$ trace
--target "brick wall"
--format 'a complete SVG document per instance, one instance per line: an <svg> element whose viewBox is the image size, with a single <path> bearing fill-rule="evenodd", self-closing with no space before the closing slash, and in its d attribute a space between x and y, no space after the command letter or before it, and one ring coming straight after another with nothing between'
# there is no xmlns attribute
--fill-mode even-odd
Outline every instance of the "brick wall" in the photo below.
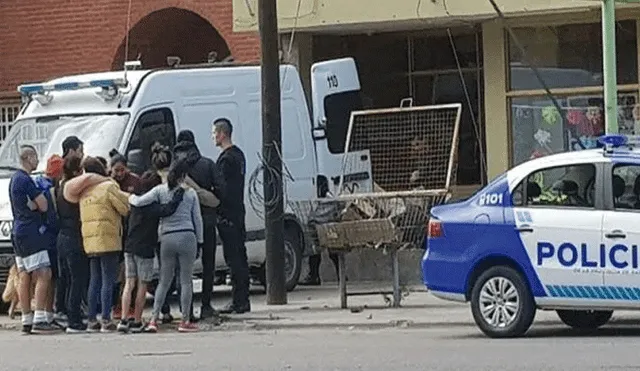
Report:
<svg viewBox="0 0 640 371"><path fill-rule="evenodd" d="M118 58L125 35L128 0L40 0L36 1L2 0L0 4L0 23L3 27L0 33L0 98L15 95L16 86L21 83L45 80L52 77L77 73L110 70ZM133 0L130 25L131 30L149 14L168 8L177 8L195 13L208 21L219 33L236 61L259 61L259 42L257 33L232 33L233 15L232 0ZM144 63L146 58L157 63L165 56L148 56L156 47L150 47L149 42L171 43L167 35L172 35L171 28L177 26L176 21L181 18L187 20L178 34L185 49L176 50L192 56L184 62L202 55L206 59L206 52L220 44L213 35L192 37L197 17L192 14L183 18L179 15L186 12L176 10L177 16L167 19L165 10L165 21L156 21L139 28L139 32L132 32L131 45L139 48L146 45L147 55L142 57ZM205 44L202 50L194 50L193 45ZM148 39L154 32L160 35L156 40ZM129 59L135 58L136 52L129 53Z"/></svg>

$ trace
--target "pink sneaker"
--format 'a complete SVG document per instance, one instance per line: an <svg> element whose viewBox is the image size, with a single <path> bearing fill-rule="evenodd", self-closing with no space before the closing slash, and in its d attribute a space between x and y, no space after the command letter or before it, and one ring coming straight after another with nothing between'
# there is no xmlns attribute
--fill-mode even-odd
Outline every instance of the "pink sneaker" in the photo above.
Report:
<svg viewBox="0 0 640 371"><path fill-rule="evenodd" d="M145 332L150 333L156 333L158 332L158 328L157 324L155 320L151 320L147 325L145 329Z"/></svg>
<svg viewBox="0 0 640 371"><path fill-rule="evenodd" d="M195 324L190 322L186 322L182 321L179 325L178 327L178 331L181 332L195 332L199 331L199 327Z"/></svg>

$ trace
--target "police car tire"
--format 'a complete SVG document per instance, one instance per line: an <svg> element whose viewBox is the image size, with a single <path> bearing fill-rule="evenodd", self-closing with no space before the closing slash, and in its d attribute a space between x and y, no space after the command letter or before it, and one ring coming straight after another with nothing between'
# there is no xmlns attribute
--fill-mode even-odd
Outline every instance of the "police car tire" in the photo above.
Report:
<svg viewBox="0 0 640 371"><path fill-rule="evenodd" d="M524 335L530 327L534 319L536 311L535 303L528 286L519 272L508 266L496 266L490 268L480 275L473 286L471 294L471 304L472 314L477 325L483 333L492 338L509 338L518 337ZM483 285L489 280L496 277L503 277L511 281L516 289L520 301L520 305L514 321L509 326L502 328L497 328L486 322L483 318L480 307L480 295Z"/></svg>
<svg viewBox="0 0 640 371"><path fill-rule="evenodd" d="M589 311L583 310L579 311L565 310L558 310L557 313L562 322L573 328L580 329L596 329L608 323L612 316L613 311Z"/></svg>

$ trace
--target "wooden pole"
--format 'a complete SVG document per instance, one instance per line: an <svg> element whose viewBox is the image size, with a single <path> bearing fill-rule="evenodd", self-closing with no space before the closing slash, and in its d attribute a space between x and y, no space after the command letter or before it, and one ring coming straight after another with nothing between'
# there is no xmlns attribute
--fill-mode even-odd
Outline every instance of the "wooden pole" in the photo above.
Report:
<svg viewBox="0 0 640 371"><path fill-rule="evenodd" d="M265 207L266 281L267 305L282 305L287 303L287 295L285 283L284 234L284 223L283 186L282 182L281 135L280 72L277 17L277 0L259 0L259 28L261 47L261 57L262 128L263 144L262 152L265 165L263 174Z"/></svg>

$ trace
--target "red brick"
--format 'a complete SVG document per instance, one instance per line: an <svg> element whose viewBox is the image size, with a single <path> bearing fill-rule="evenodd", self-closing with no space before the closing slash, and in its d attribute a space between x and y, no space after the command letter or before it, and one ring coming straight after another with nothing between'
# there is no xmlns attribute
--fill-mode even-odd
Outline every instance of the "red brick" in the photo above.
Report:
<svg viewBox="0 0 640 371"><path fill-rule="evenodd" d="M2 0L0 4L0 23L4 26L0 36L0 91L1 95L14 91L20 83L46 80L56 76L121 68L121 62L114 65L124 41L129 0L40 0L36 1ZM197 40L199 30L196 26L186 37L178 35L171 30L192 27L198 23L195 16L187 18L178 16L188 11L197 14L212 25L219 33L231 54L238 61L259 61L259 39L257 33L232 33L233 19L232 0L134 0L132 4L130 23L131 34L129 59L135 58L137 49L143 50L145 45L153 42L153 48L148 48L142 58L144 65L164 63L163 49L158 47L158 43L175 44L185 63L204 61L208 51L198 47L204 44L209 49L226 49L212 37L201 34ZM162 13L153 24L138 23L151 13L168 8L178 8L183 12ZM156 32L161 34L161 40L154 44L151 36Z"/></svg>

